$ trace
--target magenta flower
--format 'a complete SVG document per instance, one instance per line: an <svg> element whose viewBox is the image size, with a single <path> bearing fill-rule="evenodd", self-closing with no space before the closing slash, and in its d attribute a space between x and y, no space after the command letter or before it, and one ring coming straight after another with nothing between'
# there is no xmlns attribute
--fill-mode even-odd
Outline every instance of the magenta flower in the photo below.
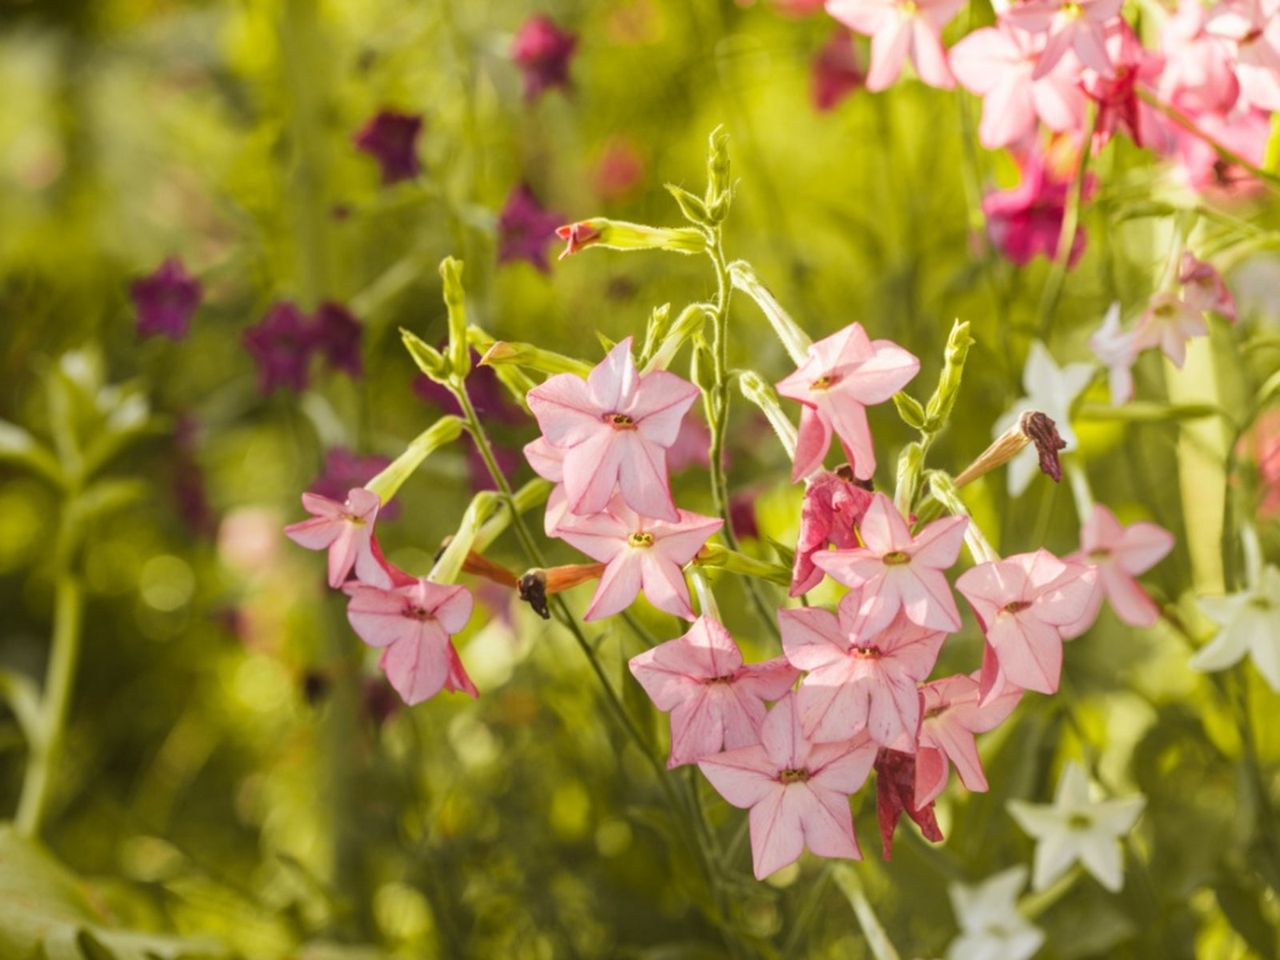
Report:
<svg viewBox="0 0 1280 960"><path fill-rule="evenodd" d="M361 348L362 330L361 324L345 306L336 302L326 301L320 305L313 317L310 330L312 348L324 358L331 368L345 372L353 378L358 378L362 372Z"/></svg>
<svg viewBox="0 0 1280 960"><path fill-rule="evenodd" d="M988 786L973 735L990 731L1007 719L1021 698L1022 690L1011 687L984 705L980 704L980 686L977 675L953 675L922 686L923 714L916 753L914 803L918 808L932 803L945 788L953 764L962 783L971 792L986 792Z"/></svg>
<svg viewBox="0 0 1280 960"><path fill-rule="evenodd" d="M1202 311L1212 311L1218 313L1233 324L1237 319L1237 310L1235 301L1220 273L1211 265L1198 259L1189 252L1184 252L1180 266L1178 281L1182 286L1182 298L1190 305Z"/></svg>
<svg viewBox="0 0 1280 960"><path fill-rule="evenodd" d="M200 304L202 297L202 286L197 279L189 275L179 258L171 257L164 260L152 274L134 281L129 290L137 313L136 330L139 337L163 335L175 340L181 339L187 335L190 319Z"/></svg>
<svg viewBox="0 0 1280 960"><path fill-rule="evenodd" d="M873 498L870 491L849 481L836 473L821 470L809 476L802 505L799 535L796 546L790 597L799 596L816 587L823 579L823 571L813 562L813 556L831 546L843 549L859 547L855 529L860 523Z"/></svg>
<svg viewBox="0 0 1280 960"><path fill-rule="evenodd" d="M866 631L858 614L860 599L856 592L845 596L838 607L838 616L820 608L783 609L778 612L784 655L793 666L808 673L795 697L805 733L816 742L845 741L865 731L876 744L912 750L920 721L920 696L916 685L931 673L945 638L945 633L916 626L899 614L885 630L873 634Z"/></svg>
<svg viewBox="0 0 1280 960"><path fill-rule="evenodd" d="M1082 130L1087 102L1079 84L1079 66L1071 54L1039 79L1033 79L1044 44L1042 39L1002 22L996 27L978 29L963 38L950 52L951 67L960 85L983 98L983 111L979 132L980 142L987 148L994 149L1017 143L1036 131L1038 119L1055 132Z"/></svg>
<svg viewBox="0 0 1280 960"><path fill-rule="evenodd" d="M1138 583L1136 577L1150 569L1173 549L1174 535L1154 524L1145 521L1123 527L1107 507L1096 503L1082 528L1080 550L1066 559L1071 562L1092 566L1097 572L1097 586L1093 599L1080 619L1083 623L1076 633L1083 632L1096 616L1104 593L1118 617L1130 626L1147 627L1154 625L1159 617L1159 608Z"/></svg>
<svg viewBox="0 0 1280 960"><path fill-rule="evenodd" d="M880 749L875 760L877 795L877 818L882 841L882 855L885 860L891 860L894 833L902 814L906 813L919 827L923 836L934 843L944 839L934 813L933 803L919 804L915 801L916 756L901 750Z"/></svg>
<svg viewBox="0 0 1280 960"><path fill-rule="evenodd" d="M679 510L676 522L648 518L639 515L620 498L615 498L607 509L591 516L562 515L556 527L556 534L593 559L607 564L584 620L599 619L619 612L629 606L641 590L653 606L691 621L694 617L682 569L722 525L722 520Z"/></svg>
<svg viewBox="0 0 1280 960"><path fill-rule="evenodd" d="M306 389L309 378L308 370L313 341L312 330L307 318L294 303L280 302L273 305L259 324L244 331L242 344L256 362L258 369L259 390L266 395L281 387L300 392Z"/></svg>
<svg viewBox="0 0 1280 960"><path fill-rule="evenodd" d="M341 587L354 567L357 578L363 581L381 582L383 572L374 555L371 545L374 527L380 504L379 496L361 487L349 489L344 503L311 493L302 493L302 504L313 518L287 526L284 531L289 538L303 547L313 550L328 549L328 582L331 587Z"/></svg>
<svg viewBox="0 0 1280 960"><path fill-rule="evenodd" d="M665 370L639 375L631 355L631 337L619 343L585 380L574 374L556 374L528 393L528 403L547 441L565 451L563 473L570 511L580 515L592 515L604 509L617 488L629 507L641 515L675 522L680 518L670 494L665 453L678 437L681 421L699 392L696 386Z"/></svg>
<svg viewBox="0 0 1280 960"><path fill-rule="evenodd" d="M451 645L450 637L465 626L471 615L473 603L470 593L462 586L437 584L423 578L387 588L360 582L349 583L343 588L350 597L347 614L352 627L366 644L384 649L379 665L406 704L413 705L432 697L442 689L462 690L475 697L476 691Z"/></svg>
<svg viewBox="0 0 1280 960"><path fill-rule="evenodd" d="M1148 51L1126 21L1117 17L1106 29L1106 48L1113 68L1106 74L1088 70L1084 72L1081 83L1082 89L1097 105L1097 115L1092 143L1093 152L1098 153L1118 129L1125 131L1138 146L1161 147L1167 138L1160 127L1163 120L1139 97L1139 88L1151 90L1157 82L1163 68L1162 59Z"/></svg>
<svg viewBox="0 0 1280 960"><path fill-rule="evenodd" d="M799 675L781 656L759 664L745 665L738 646L722 624L703 615L686 634L633 657L628 667L659 710L670 713L671 751L668 766L673 768L729 750L760 743L760 726L766 715L765 701L774 701L786 694Z"/></svg>
<svg viewBox="0 0 1280 960"><path fill-rule="evenodd" d="M833 18L858 33L871 37L871 66L866 83L867 89L874 92L890 87L899 77L903 64L909 59L923 83L947 90L954 86L954 78L947 64L946 54L941 42L941 31L963 5L963 0L827 0L826 10Z"/></svg>
<svg viewBox="0 0 1280 960"><path fill-rule="evenodd" d="M829 38L813 59L811 67L811 99L816 109L821 112L831 111L846 98L865 85L865 71L850 34L846 30L837 29Z"/></svg>
<svg viewBox="0 0 1280 960"><path fill-rule="evenodd" d="M811 345L806 360L795 372L775 385L779 394L802 403L802 407L792 479L798 482L820 467L830 445L833 431L839 438L857 478L871 479L876 463L865 406L886 402L918 373L919 359L889 340L870 341L861 325L855 322L841 331Z"/></svg>
<svg viewBox="0 0 1280 960"><path fill-rule="evenodd" d="M383 110L370 119L352 138L357 149L373 157L379 165L383 185L389 185L417 177L421 171L421 165L417 155L417 142L422 126L422 115Z"/></svg>
<svg viewBox="0 0 1280 960"><path fill-rule="evenodd" d="M544 273L549 272L550 267L547 255L547 245L556 239L556 227L564 220L561 216L547 211L527 184L521 183L511 191L498 218L498 264L522 260Z"/></svg>
<svg viewBox="0 0 1280 960"><path fill-rule="evenodd" d="M510 56L523 72L525 100L534 101L546 90L556 87L568 88L570 84L569 65L577 45L577 36L571 32L561 30L550 18L543 15L536 15L529 18L521 27L514 39Z"/></svg>
<svg viewBox="0 0 1280 960"><path fill-rule="evenodd" d="M1058 177L1049 167L1044 156L1034 151L1022 161L1021 181L1016 187L987 194L982 203L992 241L1008 259L1020 266L1025 266L1038 254L1052 259L1056 255L1071 180ZM1068 265L1073 267L1083 253L1086 241L1083 227L1077 227L1068 259ZM1085 196L1092 192L1094 181L1090 175L1085 184Z"/></svg>
<svg viewBox="0 0 1280 960"><path fill-rule="evenodd" d="M391 463L390 459L379 455L361 456L344 447L334 447L325 452L321 473L309 484L309 492L332 500L340 500L352 487L362 487ZM394 500L380 508L378 516L384 520L394 519L400 508L400 503Z"/></svg>
<svg viewBox="0 0 1280 960"><path fill-rule="evenodd" d="M981 564L963 573L957 581L957 588L969 601L987 640L981 679L981 703L988 704L1009 685L1044 693L1057 692L1062 660L1062 641L1078 635L1089 625L1077 623L1081 610L1086 608L1097 580L1097 572L1083 564L1063 562L1044 549Z"/></svg>
<svg viewBox="0 0 1280 960"><path fill-rule="evenodd" d="M1032 34L1047 34L1047 39L1032 79L1038 80L1048 75L1069 51L1073 51L1082 66L1092 69L1102 76L1111 76L1113 71L1106 45L1106 27L1120 15L1124 0L1032 0L1013 4L1000 15L1003 21Z"/></svg>
<svg viewBox="0 0 1280 960"><path fill-rule="evenodd" d="M725 800L734 806L748 810L755 877L761 880L798 859L806 846L819 856L849 859L862 859L853 828L848 798L864 784L874 760L876 747L865 737L843 743L814 744L803 734L793 694L785 696L770 710L761 726L761 743L725 752L699 762L699 768Z"/></svg>
<svg viewBox="0 0 1280 960"><path fill-rule="evenodd" d="M913 537L907 524L889 497L876 493L858 528L865 547L814 554L814 563L844 585L860 589L861 636L870 637L886 629L901 609L912 624L932 630L951 632L960 629L960 617L944 572L956 563L968 519L961 517L944 518L929 524Z"/></svg>

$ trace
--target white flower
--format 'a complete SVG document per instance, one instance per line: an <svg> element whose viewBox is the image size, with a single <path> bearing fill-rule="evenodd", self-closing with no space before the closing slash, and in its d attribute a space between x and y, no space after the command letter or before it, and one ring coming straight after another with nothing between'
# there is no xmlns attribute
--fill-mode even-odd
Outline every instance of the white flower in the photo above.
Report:
<svg viewBox="0 0 1280 960"><path fill-rule="evenodd" d="M949 889L954 911L961 927L961 934L948 946L947 960L1027 960L1038 951L1044 940L1044 934L1017 912L1016 899L1026 883L1027 868L1019 866L1002 872L975 886L952 884Z"/></svg>
<svg viewBox="0 0 1280 960"><path fill-rule="evenodd" d="M1221 670L1236 663L1249 653L1258 669L1273 690L1280 692L1280 569L1273 565L1267 565L1253 588L1223 597L1200 599L1199 603L1206 615L1220 625L1220 629L1211 641L1191 658L1190 667L1203 671Z"/></svg>
<svg viewBox="0 0 1280 960"><path fill-rule="evenodd" d="M1123 887L1123 857L1119 838L1130 831L1145 806L1145 799L1140 796L1095 801L1090 798L1090 786L1086 773L1079 764L1072 762L1065 769L1058 785L1053 803L1042 805L1016 800L1009 801L1008 809L1021 828L1036 839L1033 879L1033 889L1042 891L1078 860L1106 889L1116 892Z"/></svg>
<svg viewBox="0 0 1280 960"><path fill-rule="evenodd" d="M1132 369L1136 356L1133 331L1121 330L1120 306L1118 302L1112 304L1104 316L1103 323L1089 338L1089 345L1102 366L1107 370L1112 406L1119 406L1129 401L1132 397L1134 389Z"/></svg>
<svg viewBox="0 0 1280 960"><path fill-rule="evenodd" d="M1077 448L1077 439L1070 425L1070 408L1092 379L1096 368L1089 363L1072 363L1060 368L1042 342L1034 341L1031 346L1023 376L1023 386L1027 395L1017 401L996 423L993 430L993 437L999 437L1015 424L1023 413L1031 410L1042 412L1055 422L1059 435L1066 443L1063 453ZM1008 463L1008 488L1010 495L1015 497L1024 492L1038 469L1038 455L1034 445L1029 445Z"/></svg>

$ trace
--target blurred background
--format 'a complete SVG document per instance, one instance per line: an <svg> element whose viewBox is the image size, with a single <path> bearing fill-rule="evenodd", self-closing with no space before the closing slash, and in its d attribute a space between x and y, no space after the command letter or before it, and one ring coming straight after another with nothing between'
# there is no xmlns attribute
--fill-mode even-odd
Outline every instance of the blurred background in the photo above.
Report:
<svg viewBox="0 0 1280 960"><path fill-rule="evenodd" d="M437 264L446 254L464 259L471 320L494 334L598 360L596 337L640 333L651 308L710 296L715 279L701 258L589 251L558 263L554 225L595 215L671 226L680 221L664 183L702 192L708 131L724 123L739 189L727 229L729 256L746 258L815 340L856 320L923 358L914 394L928 397L953 319L969 320L976 339L955 421L930 456L955 473L988 444L995 419L1019 396L1030 342L1043 337L1059 362L1091 360L1086 341L1111 302L1140 311L1165 263L1173 217L1131 215L1154 198L1194 207L1153 157L1119 138L1096 161L1099 190L1083 212L1088 244L1047 326L1040 309L1050 263L1004 263L984 236L981 194L1017 181L1015 163L976 145L977 99L908 82L875 96L859 88L867 53L810 3L709 0L208 0L0 0L0 540L0 811L11 817L36 754L25 735L61 609L82 609L80 651L35 845L0 832L0 957L498 958L726 957L723 924L735 926L760 957L871 957L848 904L814 857L757 884L736 812L688 770L677 771L715 828L733 901L722 918L651 769L616 727L581 650L501 588L471 582L481 608L457 644L481 697L447 694L406 710L345 622L342 597L325 588L323 561L282 537L305 489L340 497L369 478L450 405L418 372L400 344L400 326L436 343L446 336ZM1186 667L1196 629L1134 631L1109 614L1068 650L1062 694L1027 698L1010 721L983 741L991 793L947 792L937 807L947 842L931 847L906 823L890 862L878 858L872 788L854 799L867 896L903 957L940 957L958 928L946 891L1031 859L1032 842L1007 816L1009 798L1048 799L1064 757L1082 757L1108 790L1148 797L1118 896L1084 880L1040 911L1045 957L1274 957L1280 906L1280 730L1276 697L1249 664L1209 678ZM1112 416L1101 377L1077 407L1078 461L1122 520L1151 519L1177 534L1179 546L1144 582L1194 625L1192 594L1234 588L1240 517L1255 521L1266 555L1280 554L1275 499L1259 466L1274 455L1275 419L1257 415L1257 388L1277 368L1278 262L1253 240L1277 226L1267 196L1233 201L1214 227L1243 316L1236 330L1215 322L1205 354L1168 393L1230 411L1236 420ZM486 476L464 441L431 457L379 521L381 539L395 563L421 575ZM730 482L749 551L794 542L801 493L762 423L740 404L729 443ZM965 493L999 551L1076 549L1079 523L1069 488L1041 478L1015 500L998 474ZM174 257L202 291L190 325L145 331L134 286ZM591 636L634 721L663 753L667 726L625 669L644 642L610 623ZM531 476L518 450L536 434L532 420L478 373L474 387L514 482ZM735 306L732 362L777 380L791 368L754 306ZM309 316L327 302L345 311L332 344L298 367L281 304ZM779 652L726 577L720 606L751 660ZM912 437L888 404L870 414L883 465ZM1170 369L1150 354L1137 366L1138 397L1164 399ZM676 475L681 506L711 513L701 469ZM970 622L945 665L974 669L982 638ZM658 640L684 630L647 606L637 617ZM516 545L501 540L490 554L519 570Z"/></svg>

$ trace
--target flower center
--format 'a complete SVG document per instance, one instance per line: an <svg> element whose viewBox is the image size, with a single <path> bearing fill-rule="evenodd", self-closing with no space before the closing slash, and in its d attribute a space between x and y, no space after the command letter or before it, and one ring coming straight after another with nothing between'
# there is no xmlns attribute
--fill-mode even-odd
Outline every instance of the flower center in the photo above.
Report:
<svg viewBox="0 0 1280 960"><path fill-rule="evenodd" d="M1089 552L1088 559L1094 564L1104 562L1111 557L1111 550L1106 548L1098 548Z"/></svg>
<svg viewBox="0 0 1280 960"><path fill-rule="evenodd" d="M604 415L603 419L607 423L615 430L632 430L636 429L634 421L632 417L626 414L615 412Z"/></svg>
<svg viewBox="0 0 1280 960"><path fill-rule="evenodd" d="M874 645L861 646L855 645L850 648L849 652L851 656L866 659L878 659L883 656L883 652L878 646Z"/></svg>
<svg viewBox="0 0 1280 960"><path fill-rule="evenodd" d="M1061 11L1064 17L1071 20L1078 19L1083 13L1083 8L1079 3L1073 2L1069 2L1062 5Z"/></svg>
<svg viewBox="0 0 1280 960"><path fill-rule="evenodd" d="M886 565L894 566L897 565L904 565L910 562L911 556L907 553L900 550L896 550L887 553L882 556L882 562Z"/></svg>
<svg viewBox="0 0 1280 960"><path fill-rule="evenodd" d="M826 390L838 382L839 377L832 373L827 373L812 381L810 385L810 390ZM913 2L910 6L914 7Z"/></svg>
<svg viewBox="0 0 1280 960"><path fill-rule="evenodd" d="M779 775L778 779L782 784L801 783L806 782L811 776L810 772L806 769L784 769Z"/></svg>
<svg viewBox="0 0 1280 960"><path fill-rule="evenodd" d="M425 622L434 619L432 612L420 606L414 605L410 605L406 610L404 615L409 618Z"/></svg>
<svg viewBox="0 0 1280 960"><path fill-rule="evenodd" d="M1016 614L1022 612L1033 605L1030 601L1018 600L1020 601L1014 601L1004 606L1002 609L1005 613Z"/></svg>
<svg viewBox="0 0 1280 960"><path fill-rule="evenodd" d="M703 680L704 685L710 685L721 684L726 685L732 683L734 679L733 675L723 675L709 678Z"/></svg>
<svg viewBox="0 0 1280 960"><path fill-rule="evenodd" d="M1254 596L1247 602L1251 608L1263 611L1268 611L1272 609L1273 605L1268 598L1261 596Z"/></svg>
<svg viewBox="0 0 1280 960"><path fill-rule="evenodd" d="M637 548L648 548L652 546L654 542L654 538L651 533L638 531L630 534L628 538L628 545Z"/></svg>
<svg viewBox="0 0 1280 960"><path fill-rule="evenodd" d="M1178 312L1177 306L1171 303L1165 303L1156 307L1153 312L1156 317L1162 320L1167 320L1176 316Z"/></svg>
<svg viewBox="0 0 1280 960"><path fill-rule="evenodd" d="M918 12L918 4L913 0L901 0L899 7L903 17L914 17Z"/></svg>
<svg viewBox="0 0 1280 960"><path fill-rule="evenodd" d="M1092 820L1088 815L1079 812L1069 815L1066 822L1069 829L1079 831L1088 830L1092 824Z"/></svg>

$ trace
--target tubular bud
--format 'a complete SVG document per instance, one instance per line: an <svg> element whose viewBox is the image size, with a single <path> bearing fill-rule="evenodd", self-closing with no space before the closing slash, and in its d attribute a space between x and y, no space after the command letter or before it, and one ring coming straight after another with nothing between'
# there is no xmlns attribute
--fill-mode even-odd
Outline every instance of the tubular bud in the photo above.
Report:
<svg viewBox="0 0 1280 960"><path fill-rule="evenodd" d="M415 438L401 455L365 485L368 490L376 494L384 505L391 500L402 485L434 451L459 438L463 424L457 416L445 416Z"/></svg>
<svg viewBox="0 0 1280 960"><path fill-rule="evenodd" d="M748 370L740 373L738 377L739 387L744 397L760 409L770 424L787 453L789 458L794 459L797 442L797 431L781 407L774 388L755 372Z"/></svg>
<svg viewBox="0 0 1280 960"><path fill-rule="evenodd" d="M466 510L458 529L436 561L427 577L432 582L444 584L454 583L471 553L481 526L491 515L495 506L501 501L493 491L481 491L475 495Z"/></svg>
<svg viewBox="0 0 1280 960"><path fill-rule="evenodd" d="M553 487L552 483L541 478L534 478L513 493L515 513L522 514L546 502ZM504 501L495 512L484 524L477 533L474 544L474 549L480 551L487 549L511 525L512 513Z"/></svg>
<svg viewBox="0 0 1280 960"><path fill-rule="evenodd" d="M665 333L649 360L640 364L641 372L648 373L654 370L666 369L685 342L702 330L705 321L712 316L709 305L699 303L689 305L683 310Z"/></svg>
<svg viewBox="0 0 1280 960"><path fill-rule="evenodd" d="M439 270L443 283L443 297L448 313L449 347L449 358L452 376L459 379L465 378L470 369L470 350L468 345L464 289L462 283L463 263L452 257L447 257L441 262Z"/></svg>
<svg viewBox="0 0 1280 960"><path fill-rule="evenodd" d="M944 367L935 392L928 403L923 429L928 433L937 433L945 426L949 419L959 393L964 367L970 347L976 342L969 333L970 323L956 320L953 324L945 350Z"/></svg>
<svg viewBox="0 0 1280 960"><path fill-rule="evenodd" d="M706 207L711 220L718 223L724 219L727 214L731 198L732 186L730 178L730 161L728 151L728 133L721 124L715 128L709 136L708 146Z"/></svg>
<svg viewBox="0 0 1280 960"><path fill-rule="evenodd" d="M762 311L793 362L799 367L806 361L812 342L809 337L790 316L759 280L753 269L747 262L739 260L730 264L729 270L733 286L749 296Z"/></svg>
<svg viewBox="0 0 1280 960"><path fill-rule="evenodd" d="M595 218L557 228L557 235L568 243L560 256L560 260L588 246L597 246L617 250L664 250L686 254L699 254L707 250L707 239L702 231L691 227L675 228L662 228L600 218Z"/></svg>
<svg viewBox="0 0 1280 960"><path fill-rule="evenodd" d="M525 343L502 341L494 341L488 348L480 360L480 365L491 366L512 365L548 374L573 373L586 377L592 370L591 364Z"/></svg>
<svg viewBox="0 0 1280 960"><path fill-rule="evenodd" d="M424 374L437 383L446 384L450 378L451 364L447 358L412 332L405 328L401 328L401 334L404 345L415 363Z"/></svg>

